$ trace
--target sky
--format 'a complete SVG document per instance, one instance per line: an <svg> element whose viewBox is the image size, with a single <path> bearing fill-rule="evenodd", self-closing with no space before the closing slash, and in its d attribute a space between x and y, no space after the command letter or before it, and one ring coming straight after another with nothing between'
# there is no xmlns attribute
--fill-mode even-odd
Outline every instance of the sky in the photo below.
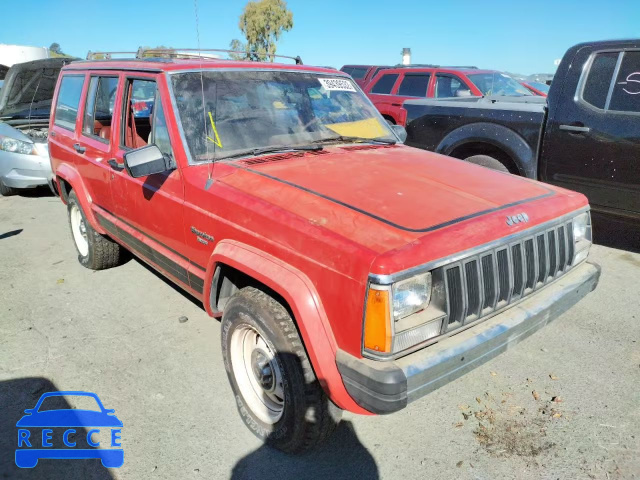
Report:
<svg viewBox="0 0 640 480"><path fill-rule="evenodd" d="M293 13L294 25L292 30L284 33L278 45L278 53L302 57L305 64L339 67L345 64L400 64L402 47L411 47L413 63L428 63L446 65L469 65L524 74L555 72L554 60L561 58L567 48L579 42L619 38L640 38L640 0L492 0L488 2L461 0L418 0L401 2L388 0L287 0L288 7ZM65 53L84 58L89 50L98 51L136 50L140 45L197 48L195 1L189 0L111 0L107 1L79 0L0 0L0 11L4 20L0 29L0 43L43 46L58 42ZM247 0L196 0L201 48L227 48L233 38L243 39L237 22Z"/></svg>

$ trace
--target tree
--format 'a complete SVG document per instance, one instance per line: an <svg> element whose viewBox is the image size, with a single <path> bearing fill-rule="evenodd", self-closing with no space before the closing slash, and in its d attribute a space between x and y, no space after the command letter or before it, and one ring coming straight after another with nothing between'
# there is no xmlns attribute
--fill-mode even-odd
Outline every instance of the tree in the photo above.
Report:
<svg viewBox="0 0 640 480"><path fill-rule="evenodd" d="M62 54L62 52L59 44L55 42L51 44L49 48L50 51L56 54Z"/></svg>
<svg viewBox="0 0 640 480"><path fill-rule="evenodd" d="M258 0L247 3L239 21L239 27L246 39L246 44L239 40L235 39L231 41L230 46L232 50L236 50L247 53L241 54L230 54L233 59L274 60L273 56L267 54L276 54L276 45L283 32L291 30L293 26L293 13L287 9L285 0Z"/></svg>

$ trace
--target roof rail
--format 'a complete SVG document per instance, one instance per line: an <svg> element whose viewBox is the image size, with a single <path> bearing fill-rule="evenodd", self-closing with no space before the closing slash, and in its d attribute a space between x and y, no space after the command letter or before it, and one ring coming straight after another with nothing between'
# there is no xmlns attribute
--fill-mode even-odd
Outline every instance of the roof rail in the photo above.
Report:
<svg viewBox="0 0 640 480"><path fill-rule="evenodd" d="M125 51L114 51L108 52L104 51L100 52L95 52L89 51L86 56L86 60L95 60L108 59L112 59L112 55L135 55L137 52Z"/></svg>
<svg viewBox="0 0 640 480"><path fill-rule="evenodd" d="M478 66L451 66L431 64L412 64L408 65L398 64L394 68L437 68L460 69L478 69Z"/></svg>
<svg viewBox="0 0 640 480"><path fill-rule="evenodd" d="M204 60L219 60L218 57L206 54L210 52L221 53L228 53L242 55L246 57L242 60L251 61L259 61L258 56L264 56L274 58L283 58L294 61L296 65L303 65L302 59L298 56L294 57L290 56L272 54L268 53L260 53L245 51L217 49L169 48L164 49L153 48L147 49L140 47L135 55L138 59L158 57L171 58L198 58Z"/></svg>

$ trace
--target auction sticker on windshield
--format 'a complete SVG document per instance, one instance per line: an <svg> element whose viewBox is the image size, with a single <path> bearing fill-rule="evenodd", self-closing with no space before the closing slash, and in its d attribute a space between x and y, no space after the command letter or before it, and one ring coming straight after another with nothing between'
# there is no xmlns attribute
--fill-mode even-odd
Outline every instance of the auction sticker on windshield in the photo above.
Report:
<svg viewBox="0 0 640 480"><path fill-rule="evenodd" d="M318 80L326 91L346 91L357 92L350 80L345 79L333 78L326 79L324 78L319 78Z"/></svg>

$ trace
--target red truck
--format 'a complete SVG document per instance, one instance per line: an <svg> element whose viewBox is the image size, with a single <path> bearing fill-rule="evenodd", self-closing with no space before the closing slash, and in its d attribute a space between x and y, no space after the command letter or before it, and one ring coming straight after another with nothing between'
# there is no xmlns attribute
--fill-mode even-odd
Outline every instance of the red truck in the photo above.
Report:
<svg viewBox="0 0 640 480"><path fill-rule="evenodd" d="M511 77L503 73L492 70L483 70L472 67L462 67L416 66L385 69L362 88L389 124L405 125L406 119L406 112L402 107L404 101L420 98L438 98L481 97L487 95L532 96L532 92Z"/></svg>
<svg viewBox="0 0 640 480"><path fill-rule="evenodd" d="M591 242L590 208L584 195L402 145L399 138L346 74L323 68L186 56L182 48L178 59L166 52L142 51L136 59L75 61L62 70L55 92L49 139L53 171L62 200L67 206L71 232L81 265L98 270L118 265L126 248L200 300L208 314L221 320L223 361L242 420L262 440L283 451L296 452L314 447L334 430L343 409L360 414L382 414L396 411L498 354L554 319L597 286L600 268L586 261ZM134 107L142 100L148 106L141 110Z"/></svg>

